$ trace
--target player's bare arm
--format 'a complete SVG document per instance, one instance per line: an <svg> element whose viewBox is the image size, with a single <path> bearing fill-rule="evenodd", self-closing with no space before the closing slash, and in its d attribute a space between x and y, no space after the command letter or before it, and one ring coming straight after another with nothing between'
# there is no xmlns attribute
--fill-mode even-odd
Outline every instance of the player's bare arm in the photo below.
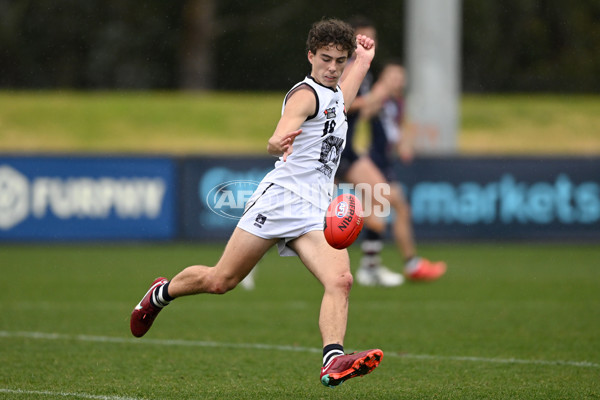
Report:
<svg viewBox="0 0 600 400"><path fill-rule="evenodd" d="M361 96L361 103L360 114L362 119L370 119L381 111L385 102L391 95L391 90L390 86L380 79L373 86L370 92L365 96ZM356 100L355 103L359 101Z"/></svg>
<svg viewBox="0 0 600 400"><path fill-rule="evenodd" d="M375 44L374 40L364 35L357 35L356 39L357 41L356 55L355 60L344 75L344 78L340 85L344 94L344 100L346 107L350 107L356 96L360 86L370 67L375 54Z"/></svg>
<svg viewBox="0 0 600 400"><path fill-rule="evenodd" d="M293 143L295 139L301 132L300 126L309 116L314 114L316 106L316 101L314 93L308 89L299 89L290 95L283 113L272 136L268 141L267 150L269 154L277 156L283 156L283 161L287 161L287 156L293 153Z"/></svg>
<svg viewBox="0 0 600 400"><path fill-rule="evenodd" d="M356 96L354 100L350 105L346 104L346 109L349 114L353 114L361 111L365 104L365 96ZM340 87L342 82L346 79L354 61L352 58L348 63L341 77L340 82Z"/></svg>

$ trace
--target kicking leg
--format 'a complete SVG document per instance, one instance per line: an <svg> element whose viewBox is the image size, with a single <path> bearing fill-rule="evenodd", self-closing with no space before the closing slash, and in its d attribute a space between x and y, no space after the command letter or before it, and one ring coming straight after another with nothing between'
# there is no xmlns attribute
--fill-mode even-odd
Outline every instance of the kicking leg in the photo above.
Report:
<svg viewBox="0 0 600 400"><path fill-rule="evenodd" d="M232 289L247 275L266 252L277 241L262 239L239 228L236 228L229 241L221 258L214 267L200 265L190 266L179 273L170 281L162 277L155 280L146 294L132 312L130 322L130 328L133 335L137 337L143 336L150 328L159 312L174 298L193 294L206 293L222 294Z"/></svg>
<svg viewBox="0 0 600 400"><path fill-rule="evenodd" d="M347 322L348 306L348 299L353 280L349 265L349 257L347 251L334 249L326 241L322 231L312 231L291 242L290 246L297 252L304 264L316 278L320 281L324 288L324 293L321 305L319 320L319 325L324 346L333 343L343 345Z"/></svg>
<svg viewBox="0 0 600 400"><path fill-rule="evenodd" d="M202 293L209 293L222 294L234 288L252 269L260 260L267 250L275 244L277 240L269 240L260 238L237 227L231 237L220 259L214 267L210 267L202 265L196 265L188 267L175 276L169 284L169 294L173 297L178 297Z"/></svg>
<svg viewBox="0 0 600 400"><path fill-rule="evenodd" d="M321 231L311 231L290 243L291 247L297 252L305 265L323 285L324 290L319 319L319 325L323 342L323 367L321 368L320 379L325 386L334 387L349 379L365 375L374 370L379 364L383 357L383 352L378 349L374 349L348 355L344 354L343 344L347 325L349 294L353 280L350 272L348 252L344 250L336 250L328 245Z"/></svg>

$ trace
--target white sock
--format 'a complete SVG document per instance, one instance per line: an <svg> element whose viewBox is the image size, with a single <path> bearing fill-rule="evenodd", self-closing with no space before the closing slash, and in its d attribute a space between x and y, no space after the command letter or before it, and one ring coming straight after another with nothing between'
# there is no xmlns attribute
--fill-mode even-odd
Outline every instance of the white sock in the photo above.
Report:
<svg viewBox="0 0 600 400"><path fill-rule="evenodd" d="M166 306L170 303L170 300L166 300L165 287L167 285L162 285L154 291L151 298L153 304L157 307L162 308Z"/></svg>

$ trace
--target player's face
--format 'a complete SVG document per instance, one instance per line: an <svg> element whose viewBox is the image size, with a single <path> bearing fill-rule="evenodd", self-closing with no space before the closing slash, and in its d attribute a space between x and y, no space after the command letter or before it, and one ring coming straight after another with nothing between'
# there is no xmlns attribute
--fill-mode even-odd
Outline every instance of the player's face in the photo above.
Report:
<svg viewBox="0 0 600 400"><path fill-rule="evenodd" d="M348 52L337 49L334 45L321 48L317 50L315 55L309 51L308 56L309 61L312 65L311 76L319 83L324 86L334 88L336 87L348 60Z"/></svg>

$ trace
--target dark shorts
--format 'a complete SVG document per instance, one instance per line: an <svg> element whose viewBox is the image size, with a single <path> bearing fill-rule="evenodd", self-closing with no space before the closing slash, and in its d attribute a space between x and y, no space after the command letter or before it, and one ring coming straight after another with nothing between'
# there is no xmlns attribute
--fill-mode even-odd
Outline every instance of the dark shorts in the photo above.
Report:
<svg viewBox="0 0 600 400"><path fill-rule="evenodd" d="M383 126L378 118L374 118L369 122L371 133L371 143L368 155L387 180L391 182L397 178L394 168L394 162L390 150L391 145L388 141ZM357 115L348 115L348 129L346 141L346 146L342 153L336 174L336 178L341 181L344 181L347 174L352 166L360 157L354 149L353 142L354 134L357 121Z"/></svg>

